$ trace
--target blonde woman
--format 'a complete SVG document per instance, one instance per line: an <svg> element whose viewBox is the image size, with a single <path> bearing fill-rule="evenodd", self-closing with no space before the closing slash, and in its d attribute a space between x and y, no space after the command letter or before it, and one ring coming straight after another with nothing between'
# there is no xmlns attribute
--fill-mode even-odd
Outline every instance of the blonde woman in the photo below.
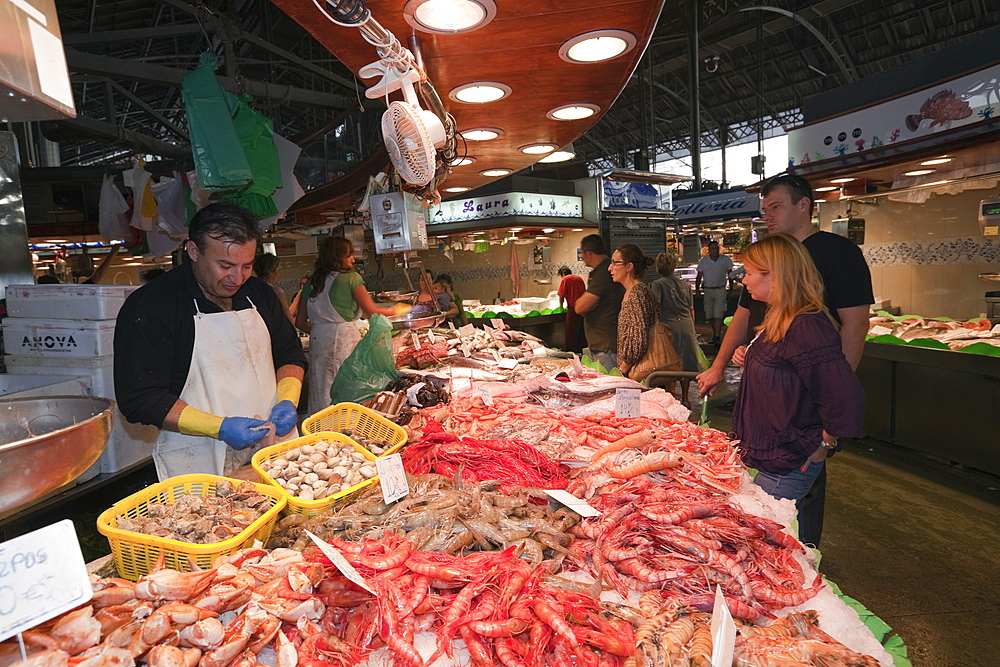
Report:
<svg viewBox="0 0 1000 667"><path fill-rule="evenodd" d="M755 482L773 497L802 501L823 468L827 458L839 449L838 438L861 436L865 400L863 389L842 351L839 335L824 302L822 281L808 252L798 240L786 234L773 234L747 248L744 254L745 286L753 297L768 304L764 321L745 353L743 377L733 412L733 426L744 464L759 471ZM803 526L800 514L800 535L809 533L811 526Z"/></svg>

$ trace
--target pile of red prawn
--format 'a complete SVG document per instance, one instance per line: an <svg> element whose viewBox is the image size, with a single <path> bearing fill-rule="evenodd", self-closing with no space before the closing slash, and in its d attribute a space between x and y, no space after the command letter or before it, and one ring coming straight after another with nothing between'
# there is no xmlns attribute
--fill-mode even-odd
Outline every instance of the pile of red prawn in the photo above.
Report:
<svg viewBox="0 0 1000 667"><path fill-rule="evenodd" d="M544 568L532 569L509 549L499 552L479 552L460 557L432 552L413 551L409 542L390 534L382 539L357 542L331 541L379 595L374 597L348 580L318 551L309 551L309 557L326 566L327 575L317 588L318 597L327 605L327 628L342 635L350 654L386 645L396 665L417 666L433 663L440 654L452 654L454 640L462 640L475 666L536 667L542 665L619 665L634 652L634 634L631 624L601 612L600 604L590 595L553 588L540 579ZM416 632L431 631L436 635L438 650L424 662L414 645Z"/></svg>
<svg viewBox="0 0 1000 667"><path fill-rule="evenodd" d="M732 615L749 620L773 617L771 611L801 604L821 591L819 580L806 587L805 574L792 554L803 551L801 544L782 530L780 524L746 513L722 496L698 488L637 478L614 490L592 497L589 503L602 512L602 516L586 519L571 530L577 537L570 549L580 556L577 562L625 596L629 590L660 590L663 596L693 607L710 607L715 585L721 585Z"/></svg>
<svg viewBox="0 0 1000 667"><path fill-rule="evenodd" d="M547 457L535 448L519 440L498 439L480 440L468 437L460 438L444 430L437 422L430 420L423 427L423 435L419 441L409 444L404 450L402 456L405 470L414 476L433 472L457 479L461 469L461 480L471 483L489 480L498 480L503 491L521 487L549 489L565 489L568 483L562 466Z"/></svg>

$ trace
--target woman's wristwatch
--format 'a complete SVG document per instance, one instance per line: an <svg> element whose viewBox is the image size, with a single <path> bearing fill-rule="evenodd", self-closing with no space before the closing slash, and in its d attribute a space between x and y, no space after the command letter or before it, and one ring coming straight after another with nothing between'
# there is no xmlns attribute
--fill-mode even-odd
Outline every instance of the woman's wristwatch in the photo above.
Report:
<svg viewBox="0 0 1000 667"><path fill-rule="evenodd" d="M821 447L828 450L831 450L836 448L838 444L839 440L834 440L831 444L825 441L821 441Z"/></svg>

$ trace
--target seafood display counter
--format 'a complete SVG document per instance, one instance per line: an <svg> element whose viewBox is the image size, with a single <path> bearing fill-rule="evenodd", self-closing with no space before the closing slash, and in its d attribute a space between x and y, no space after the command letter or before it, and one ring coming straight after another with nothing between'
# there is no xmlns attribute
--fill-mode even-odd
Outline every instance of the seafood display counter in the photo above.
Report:
<svg viewBox="0 0 1000 667"><path fill-rule="evenodd" d="M857 373L867 396L865 423L866 431L872 437L994 474L1000 474L1000 451L994 434L1000 433L1000 414L995 407L1000 404L1000 357L907 345L893 345L867 341Z"/></svg>

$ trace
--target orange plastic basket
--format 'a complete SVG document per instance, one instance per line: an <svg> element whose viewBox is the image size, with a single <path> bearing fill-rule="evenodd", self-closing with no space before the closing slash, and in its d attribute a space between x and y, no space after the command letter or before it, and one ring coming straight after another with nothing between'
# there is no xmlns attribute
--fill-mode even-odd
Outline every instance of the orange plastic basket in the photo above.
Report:
<svg viewBox="0 0 1000 667"><path fill-rule="evenodd" d="M264 448L255 453L251 461L252 466L262 480L278 491L286 501L285 514L296 513L310 517L318 514L328 507L345 499L360 490L378 482L378 475L328 497L312 501L302 500L294 496L283 488L269 475L263 469L263 462L277 458L286 451L297 447L322 441L351 445L355 451L361 453L368 461L373 461L377 458L366 449L345 435L335 432L320 432L309 434Z"/></svg>
<svg viewBox="0 0 1000 667"><path fill-rule="evenodd" d="M349 428L365 438L384 441L390 445L379 457L397 452L407 441L407 433L403 428L364 406L354 403L345 402L328 407L305 419L302 425L303 433L338 432Z"/></svg>
<svg viewBox="0 0 1000 667"><path fill-rule="evenodd" d="M163 552L166 567L181 571L191 571L195 569L209 569L216 558L252 546L256 540L266 544L276 520L286 502L284 496L269 485L254 483L256 491L272 500L269 509L241 532L225 540L209 544L195 544L123 530L117 527L117 516L122 515L132 518L147 516L149 503L174 504L182 495L213 496L219 481L226 480L237 488L243 481L205 474L192 474L173 477L148 487L119 501L97 518L97 530L108 538L117 570L121 577L134 581L147 572Z"/></svg>

